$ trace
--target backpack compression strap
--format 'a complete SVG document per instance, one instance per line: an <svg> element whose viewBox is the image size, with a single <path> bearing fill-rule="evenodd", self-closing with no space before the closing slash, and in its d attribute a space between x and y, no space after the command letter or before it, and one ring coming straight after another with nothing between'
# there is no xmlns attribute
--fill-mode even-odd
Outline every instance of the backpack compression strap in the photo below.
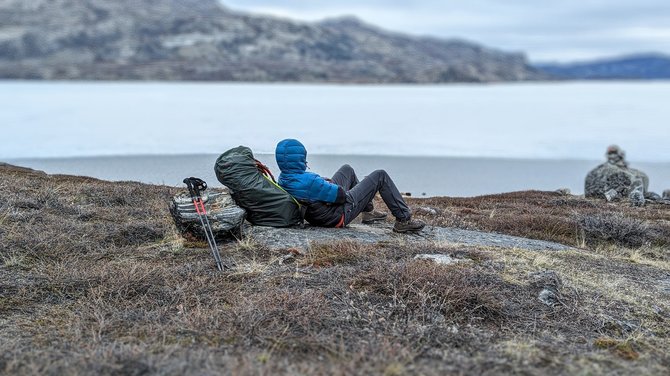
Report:
<svg viewBox="0 0 670 376"><path fill-rule="evenodd" d="M268 167L262 163L258 160L255 160L256 164L256 166L260 172L267 176L269 176L276 185L276 180Z"/></svg>

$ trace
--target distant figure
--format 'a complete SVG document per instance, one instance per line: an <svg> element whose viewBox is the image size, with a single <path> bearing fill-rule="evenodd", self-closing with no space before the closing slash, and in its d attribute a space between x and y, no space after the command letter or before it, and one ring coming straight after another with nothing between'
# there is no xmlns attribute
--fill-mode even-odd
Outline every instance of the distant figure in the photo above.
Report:
<svg viewBox="0 0 670 376"><path fill-rule="evenodd" d="M315 173L307 172L306 150L302 143L293 139L288 139L280 142L276 149L276 160L281 172L278 182L280 186L307 207L305 218L311 225L326 227L343 227L349 224L362 212L362 222L368 224L386 219L387 214L374 210L373 199L378 191L396 220L393 230L400 233L421 231L426 223L411 218L411 212L394 183L384 170L376 170L359 182L354 170L350 165L343 165L334 175L332 179L324 178Z"/></svg>
<svg viewBox="0 0 670 376"><path fill-rule="evenodd" d="M648 176L643 172L629 167L625 157L625 152L616 145L612 145L607 148L606 154L607 162L600 165L588 173L585 180L585 197L593 197L604 198L610 201L625 198L629 198L634 206L641 206L645 204L645 198L652 199L657 195L648 192L649 180Z"/></svg>

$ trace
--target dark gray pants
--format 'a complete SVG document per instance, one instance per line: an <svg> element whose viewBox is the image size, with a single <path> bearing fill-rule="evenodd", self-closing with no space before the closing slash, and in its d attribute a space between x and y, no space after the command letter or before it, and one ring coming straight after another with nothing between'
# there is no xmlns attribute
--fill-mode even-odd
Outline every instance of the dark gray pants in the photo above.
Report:
<svg viewBox="0 0 670 376"><path fill-rule="evenodd" d="M368 212L373 210L373 199L378 191L382 198L394 217L401 220L405 220L411 218L411 212L394 183L387 173L383 170L376 170L359 182L355 172L352 167L348 165L344 165L335 173L331 180L340 186L347 192L344 207L344 224L347 225L352 221L362 212Z"/></svg>

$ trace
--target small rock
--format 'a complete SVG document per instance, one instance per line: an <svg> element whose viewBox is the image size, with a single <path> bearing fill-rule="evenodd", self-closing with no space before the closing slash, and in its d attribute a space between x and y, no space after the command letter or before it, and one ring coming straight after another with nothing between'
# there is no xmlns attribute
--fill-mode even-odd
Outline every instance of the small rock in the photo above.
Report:
<svg viewBox="0 0 670 376"><path fill-rule="evenodd" d="M639 206L644 206L646 201L643 192L640 190L634 190L629 196L630 201L632 206L641 207Z"/></svg>
<svg viewBox="0 0 670 376"><path fill-rule="evenodd" d="M544 288L540 293L538 297L539 300L544 304L548 306L553 307L559 304L560 304L560 300L556 292L548 288Z"/></svg>
<svg viewBox="0 0 670 376"><path fill-rule="evenodd" d="M531 286L538 288L542 288L537 298L545 305L552 307L561 304L561 297L560 290L562 286L562 282L560 276L554 271L547 270L530 274L531 282Z"/></svg>
<svg viewBox="0 0 670 376"><path fill-rule="evenodd" d="M559 188L561 189L557 189L555 192L561 195L565 195L566 196L571 194L571 190L568 188Z"/></svg>
<svg viewBox="0 0 670 376"><path fill-rule="evenodd" d="M416 209L415 208L415 212L419 214L430 215L434 216L435 215L439 214L439 210L434 208L428 207L421 207Z"/></svg>
<svg viewBox="0 0 670 376"><path fill-rule="evenodd" d="M605 197L608 202L611 202L615 200L619 197L619 193L614 189L611 189L604 193L604 195Z"/></svg>
<svg viewBox="0 0 670 376"><path fill-rule="evenodd" d="M438 264L447 265L463 262L467 260L457 259L453 258L447 255L439 254L418 254L413 258L419 260L427 260L432 261Z"/></svg>
<svg viewBox="0 0 670 376"><path fill-rule="evenodd" d="M644 196L645 199L652 201L658 201L662 200L662 197L658 194L654 192L647 192Z"/></svg>
<svg viewBox="0 0 670 376"><path fill-rule="evenodd" d="M668 189L663 191L663 196L662 194L663 199L670 200L670 189Z"/></svg>

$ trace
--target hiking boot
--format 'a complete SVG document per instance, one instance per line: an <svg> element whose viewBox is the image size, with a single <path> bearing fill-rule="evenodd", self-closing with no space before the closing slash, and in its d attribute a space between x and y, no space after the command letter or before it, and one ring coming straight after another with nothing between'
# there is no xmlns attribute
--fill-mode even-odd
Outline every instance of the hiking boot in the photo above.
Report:
<svg viewBox="0 0 670 376"><path fill-rule="evenodd" d="M398 233L417 232L421 231L425 227L425 223L420 220L415 220L410 219L402 221L397 219L393 228L393 231Z"/></svg>
<svg viewBox="0 0 670 376"><path fill-rule="evenodd" d="M363 212L362 215L362 223L365 224L372 224L376 222L385 220L387 218L387 214L376 210L374 210L370 212Z"/></svg>

